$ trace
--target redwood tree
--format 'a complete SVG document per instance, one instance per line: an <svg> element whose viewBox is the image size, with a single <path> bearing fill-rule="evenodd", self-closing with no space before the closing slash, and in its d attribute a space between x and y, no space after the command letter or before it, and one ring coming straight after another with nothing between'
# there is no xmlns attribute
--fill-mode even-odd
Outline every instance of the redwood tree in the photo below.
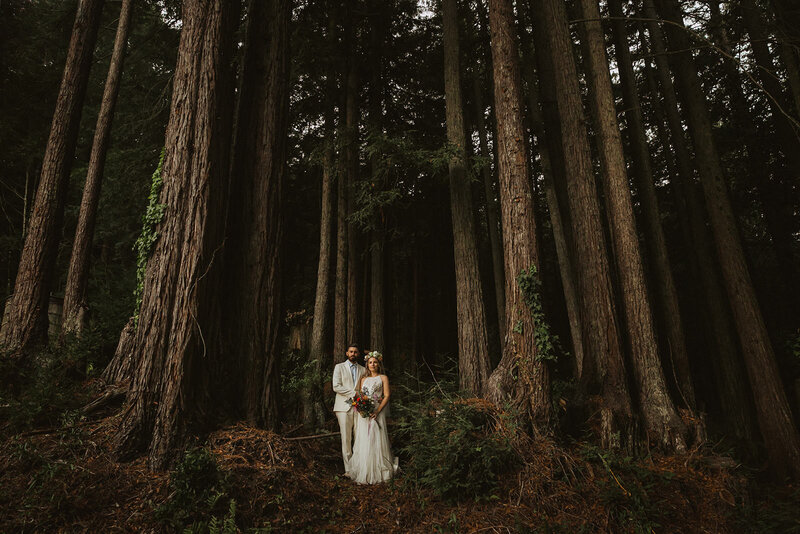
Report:
<svg viewBox="0 0 800 534"><path fill-rule="evenodd" d="M504 345L501 361L490 377L488 385L488 397L496 403L511 399L530 413L534 422L545 425L551 417L549 371L536 346L534 322L519 280L524 272L531 276L538 276L538 257L532 183L530 178L521 107L522 101L519 61L511 0L490 0L489 6L498 156L498 176L503 234L506 298Z"/></svg>
<svg viewBox="0 0 800 534"><path fill-rule="evenodd" d="M12 297L5 311L0 336L0 345L18 354L45 340L48 326L48 305L71 167L77 141L79 124L104 0L81 0L78 4L65 65L43 161L40 179L25 237Z"/></svg>
<svg viewBox="0 0 800 534"><path fill-rule="evenodd" d="M795 477L800 477L800 436L797 431L779 373L774 353L750 277L726 185L725 177L713 137L712 126L696 68L690 51L691 44L684 29L680 7L676 0L659 0L657 6L662 16L672 23L665 26L672 55L675 78L687 112L687 120L695 148L702 185L724 281L736 325L755 402L758 421L772 468L776 472L787 471Z"/></svg>
<svg viewBox="0 0 800 534"><path fill-rule="evenodd" d="M226 241L226 282L230 284L228 298L231 310L227 317L226 333L230 336L225 348L230 353L229 361L238 360L240 367L239 381L236 389L243 392L242 405L247 421L274 429L278 422L279 364L280 349L277 345L277 334L280 321L280 247L282 235L281 197L285 172L288 111L288 44L289 0L251 1L248 10L247 34L231 181L231 194Z"/></svg>
<svg viewBox="0 0 800 534"><path fill-rule="evenodd" d="M86 300L92 242L106 156L110 140L111 129L125 56L133 2L129 0L123 0L120 12L114 46L104 90L103 98L97 121L90 159L70 262L64 298L61 330L63 334L82 330L86 324L88 308Z"/></svg>
<svg viewBox="0 0 800 534"><path fill-rule="evenodd" d="M133 358L138 363L115 441L115 453L123 459L145 449L149 452L149 466L155 470L166 467L183 441L189 429L206 421L216 385L210 385L209 359L219 357L219 345L215 340L219 333L219 268L222 263L223 230L227 196L233 89L230 61L238 12L233 3L221 0L186 0L183 5L182 29L175 75L170 117L166 133L161 202L164 206L164 217L157 229L159 237L147 266L138 325L132 346Z"/></svg>
<svg viewBox="0 0 800 534"><path fill-rule="evenodd" d="M444 78L448 141L455 151L449 162L450 190L450 202L454 248L459 357L459 384L461 389L475 395L480 395L484 389L489 376L489 358L486 322L478 260L477 243L470 182L465 167L465 135L460 78L458 20L457 0L443 0L442 9L444 40Z"/></svg>

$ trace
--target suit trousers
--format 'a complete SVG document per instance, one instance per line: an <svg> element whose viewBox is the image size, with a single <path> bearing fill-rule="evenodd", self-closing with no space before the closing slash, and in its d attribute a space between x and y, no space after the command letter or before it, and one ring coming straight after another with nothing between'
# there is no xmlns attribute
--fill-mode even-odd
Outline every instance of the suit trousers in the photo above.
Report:
<svg viewBox="0 0 800 534"><path fill-rule="evenodd" d="M342 453L344 464L345 472L349 471L349 462L352 455L352 446L354 425L355 423L356 411L352 408L346 412L335 412L339 423L342 446Z"/></svg>

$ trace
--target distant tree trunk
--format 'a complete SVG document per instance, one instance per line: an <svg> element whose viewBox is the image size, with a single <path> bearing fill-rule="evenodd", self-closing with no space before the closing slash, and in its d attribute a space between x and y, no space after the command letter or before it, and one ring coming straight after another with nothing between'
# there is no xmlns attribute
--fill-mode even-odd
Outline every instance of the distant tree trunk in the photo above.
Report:
<svg viewBox="0 0 800 534"><path fill-rule="evenodd" d="M654 270L657 292L657 308L660 312L661 323L666 331L668 361L674 372L682 402L691 410L695 409L696 401L683 329L677 291L671 267L661 220L650 157L632 63L628 42L628 35L623 17L621 0L608 0L612 20L616 54L622 89L627 129L634 173L639 191L647 229L647 242L650 247L651 262Z"/></svg>
<svg viewBox="0 0 800 534"><path fill-rule="evenodd" d="M790 300L794 303L800 296L800 289L796 280L794 256L795 232L797 228L794 218L794 202L800 182L800 128L795 117L791 120L789 102L775 73L775 68L768 42L769 38L760 9L754 0L741 0L742 16L757 67L755 75L768 95L767 101L771 114L771 121L774 127L773 142L783 157L777 157L774 176L770 180L769 173L763 171L758 174L757 184L764 210L765 219L782 272L785 283L792 293Z"/></svg>
<svg viewBox="0 0 800 534"><path fill-rule="evenodd" d="M504 275L501 228L495 196L491 165L487 162L481 169L484 192L486 200L486 216L492 259L494 288L495 292L495 300L498 316L498 326L500 333L505 331L505 315ZM491 153L488 147L488 143L484 113L483 97L480 76L476 73L473 84L476 126L478 132L480 153L481 158L491 158ZM504 337L501 333L501 345L505 342Z"/></svg>
<svg viewBox="0 0 800 534"><path fill-rule="evenodd" d="M159 238L147 266L138 325L133 344L133 359L138 362L115 442L115 452L118 458L126 458L148 447L150 469L161 470L171 462L190 428L206 423L211 402L208 398L221 383L209 384L211 360L219 358L219 284L227 193L233 90L231 60L233 45L233 30L238 19L238 10L233 2L186 0L183 5L183 23L175 73L170 120L167 128L163 169L164 183L159 200L165 205L164 219L158 227ZM268 326L261 322L251 336L261 336Z"/></svg>
<svg viewBox="0 0 800 534"><path fill-rule="evenodd" d="M359 84L355 52L351 56L351 61L346 83L345 126L346 130L344 152L346 184L347 216L351 215L356 209L356 191L359 168L358 144L359 90ZM347 276L346 311L346 328L348 343L360 342L358 338L361 334L359 326L362 311L359 305L359 289L362 283L363 264L361 264L360 235L357 226L351 221L347 221Z"/></svg>
<svg viewBox="0 0 800 534"><path fill-rule="evenodd" d="M369 345L372 350L386 351L385 325L385 222L382 208L374 220L374 228L370 233L370 262ZM371 73L368 98L368 114L369 128L374 135L382 135L383 128L384 86L386 82L382 72L383 66L384 45L388 30L388 24L385 3L381 0L371 0L369 17L370 25L370 51ZM370 160L371 184L380 190L385 188L385 180L380 174L378 156L374 155Z"/></svg>
<svg viewBox="0 0 800 534"><path fill-rule="evenodd" d="M443 0L442 9L444 40L444 76L448 142L458 151L449 161L450 189L450 203L453 233L459 356L459 385L461 389L474 395L481 395L485 389L490 370L487 329L479 268L474 215L472 211L471 187L465 168L466 153L465 148L466 137L464 125L460 78L457 0Z"/></svg>
<svg viewBox="0 0 800 534"><path fill-rule="evenodd" d="M347 242L348 238L346 216L347 218L347 197L346 176L344 166L343 148L339 155L340 161L337 167L336 186L336 259L334 297L334 336L333 363L339 363L345 355L347 341L347 253L348 247Z"/></svg>
<svg viewBox="0 0 800 534"><path fill-rule="evenodd" d="M22 251L12 298L5 310L0 340L0 345L19 354L46 340L48 320L48 306L54 266L56 258L71 167L77 141L80 119L104 0L81 0L78 5L61 83L42 165L41 175Z"/></svg>
<svg viewBox="0 0 800 534"><path fill-rule="evenodd" d="M522 52L523 63L523 73L528 89L528 106L531 125L540 157L545 191L553 233L572 340L572 351L575 358L576 376L580 377L584 355L581 327L580 308L575 278L574 263L571 257L569 225L555 188L556 180L564 181L563 168L563 160L554 164L545 132L545 123L542 112L539 107L542 99L539 89L540 85L534 70L533 59L536 54L533 47L529 43ZM523 34L523 43L528 42L529 38ZM552 66L549 70L549 76L552 77ZM522 13L527 14L526 10L522 7Z"/></svg>
<svg viewBox="0 0 800 534"><path fill-rule="evenodd" d="M695 66L690 51L691 47L683 27L679 5L674 0L659 0L658 6L664 19L674 22L666 26L674 61L674 73L687 110L688 123L693 137L702 184L724 280L736 324L755 401L759 424L772 467L775 472L787 470L795 477L800 477L800 436L795 426L779 373L772 348L746 264L716 147L714 142L711 123ZM646 5L653 0L645 0Z"/></svg>
<svg viewBox="0 0 800 534"><path fill-rule="evenodd" d="M558 110L561 120L563 151L571 223L576 253L576 267L580 295L584 345L587 356L584 360L580 386L584 396L599 394L602 400L600 411L602 445L609 447L628 447L633 441L633 418L615 313L610 271L602 225L574 57L564 4L559 0L541 0L541 20L548 37L554 71L553 87L556 93Z"/></svg>
<svg viewBox="0 0 800 534"><path fill-rule="evenodd" d="M710 334L714 357L710 359L723 413L735 435L748 439L752 436L754 425L750 403L749 387L738 358L739 350L732 328L728 303L721 286L714 259L716 255L705 220L703 203L695 186L694 167L687 146L682 123L678 111L678 102L667 62L666 48L659 27L654 23L650 23L651 44L657 64L657 71L663 94L665 112L677 165L676 173L673 177L673 189L680 220L686 234L687 247L691 250L690 259L692 267L697 275L696 291L705 328ZM645 59L645 70L654 100L658 97L649 62ZM645 17L655 18L655 11L645 11ZM655 113L660 113L660 106L656 102ZM646 44L641 33L643 49ZM669 144L665 144L665 150L669 152Z"/></svg>
<svg viewBox="0 0 800 534"><path fill-rule="evenodd" d="M538 270L538 258L534 204L521 111L522 100L518 53L511 0L490 0L489 7L496 121L497 126L498 176L502 222L506 290L505 331L505 343L501 361L490 376L487 392L490 399L497 404L509 399L530 412L533 422L545 426L551 418L549 371L544 361L538 358L532 315L526 303L518 278L525 271Z"/></svg>
<svg viewBox="0 0 800 534"><path fill-rule="evenodd" d="M106 156L110 139L112 122L119 89L125 54L133 0L123 0L120 13L113 51L104 90L103 98L96 126L95 133L71 257L64 297L62 321L61 328L62 336L71 332L79 332L85 328L88 312L86 297L91 256L91 247Z"/></svg>
<svg viewBox="0 0 800 534"><path fill-rule="evenodd" d="M588 79L598 138L598 150L603 170L606 211L609 221L627 327L628 340L630 344L634 376L636 380L640 407L647 426L648 438L656 440L663 448L682 451L686 449L686 430L669 395L659 355L635 221L620 132L616 117L616 110L597 0L580 0L584 21L582 30Z"/></svg>

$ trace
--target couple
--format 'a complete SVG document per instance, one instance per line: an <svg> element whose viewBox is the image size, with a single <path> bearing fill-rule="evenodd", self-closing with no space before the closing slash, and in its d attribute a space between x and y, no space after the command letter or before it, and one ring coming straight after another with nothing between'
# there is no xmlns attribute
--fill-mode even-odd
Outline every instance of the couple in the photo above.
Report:
<svg viewBox="0 0 800 534"><path fill-rule="evenodd" d="M388 378L384 373L381 354L376 351L368 353L365 358L365 367L358 364L359 347L352 343L346 350L347 361L337 364L334 369L332 381L336 395L334 409L340 427L345 475L360 484L371 484L383 482L392 478L398 467L398 459L392 453L386 423L386 411L390 393ZM376 401L373 413L367 417L362 417L353 406L351 401L357 394L362 392ZM351 439L355 429L355 440L351 448Z"/></svg>

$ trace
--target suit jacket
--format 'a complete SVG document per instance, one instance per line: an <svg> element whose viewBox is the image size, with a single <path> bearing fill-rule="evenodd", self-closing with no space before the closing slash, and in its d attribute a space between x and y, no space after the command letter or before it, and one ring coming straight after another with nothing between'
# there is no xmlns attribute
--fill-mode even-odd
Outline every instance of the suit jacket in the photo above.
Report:
<svg viewBox="0 0 800 534"><path fill-rule="evenodd" d="M333 410L335 412L347 412L353 408L348 401L351 398L356 394L355 388L358 381L365 372L365 368L356 363L356 383L353 383L349 361L345 361L336 365L333 372L332 382L333 388L336 394Z"/></svg>

